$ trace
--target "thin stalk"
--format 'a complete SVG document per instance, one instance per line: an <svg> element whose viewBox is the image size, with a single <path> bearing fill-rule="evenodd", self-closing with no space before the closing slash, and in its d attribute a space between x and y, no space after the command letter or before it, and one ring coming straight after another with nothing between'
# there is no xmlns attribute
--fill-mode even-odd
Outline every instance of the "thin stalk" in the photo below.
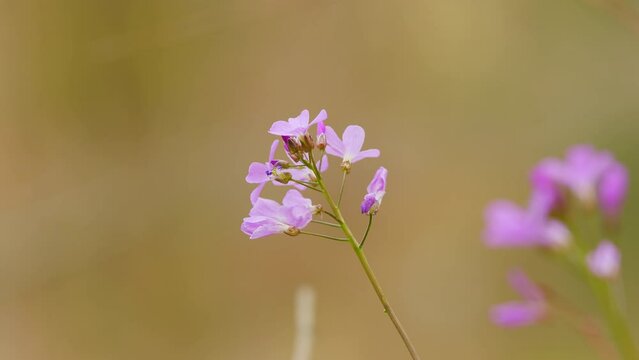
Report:
<svg viewBox="0 0 639 360"><path fill-rule="evenodd" d="M342 227L338 224L328 222L319 220L311 220L311 222L328 226L339 228L341 228Z"/></svg>
<svg viewBox="0 0 639 360"><path fill-rule="evenodd" d="M300 231L300 234L302 234L319 237L328 239L342 242L346 242L349 241L348 239L344 238L339 238L327 235L316 233L304 231Z"/></svg>
<svg viewBox="0 0 639 360"><path fill-rule="evenodd" d="M322 191L304 182L298 180L292 179L288 180L291 181L295 183L299 184L306 187L307 188L320 192Z"/></svg>
<svg viewBox="0 0 639 360"><path fill-rule="evenodd" d="M628 360L634 360L639 359L635 343L631 335L630 329L626 320L616 303L610 284L600 279L594 277L594 275L589 275L589 284L597 299L598 303L601 308L604 317L607 323L613 339L623 359Z"/></svg>
<svg viewBox="0 0 639 360"><path fill-rule="evenodd" d="M373 216L374 215L370 214L368 224L365 233L359 246L360 249L362 249L366 240L372 225Z"/></svg>
<svg viewBox="0 0 639 360"><path fill-rule="evenodd" d="M338 206L334 201L327 189L317 169L313 165L312 169L317 177L317 181L325 198L329 204L336 218L340 224L343 232L350 243L366 275L383 307L384 312L388 315L390 319L403 341L413 360L420 360L420 357L405 330L401 324L399 319L389 303L364 253L345 220ZM312 157L310 153L311 162L309 163L313 164Z"/></svg>
<svg viewBox="0 0 639 360"><path fill-rule="evenodd" d="M333 214L327 211L323 210L322 209L322 213L324 213L328 215L336 221L340 222L339 221L338 218Z"/></svg>
<svg viewBox="0 0 639 360"><path fill-rule="evenodd" d="M337 207L340 207L345 184L346 179L348 172L345 170L344 169L340 188L338 200L337 205Z"/></svg>

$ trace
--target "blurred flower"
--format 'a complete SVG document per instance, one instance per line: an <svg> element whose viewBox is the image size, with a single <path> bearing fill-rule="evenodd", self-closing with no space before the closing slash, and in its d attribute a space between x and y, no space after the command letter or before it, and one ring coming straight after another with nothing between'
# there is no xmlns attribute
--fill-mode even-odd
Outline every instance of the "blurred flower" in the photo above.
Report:
<svg viewBox="0 0 639 360"><path fill-rule="evenodd" d="M500 326L507 327L518 327L531 325L537 323L546 316L548 309L546 298L542 290L520 270L514 270L509 273L508 279L511 286L522 298L522 301L516 301L504 303L493 307L491 311L491 318L494 323Z"/></svg>
<svg viewBox="0 0 639 360"><path fill-rule="evenodd" d="M564 202L563 195L557 181L563 169L563 165L561 160L549 158L541 161L538 165L534 167L530 177L532 187L531 206L534 210L544 214L548 214L562 207Z"/></svg>
<svg viewBox="0 0 639 360"><path fill-rule="evenodd" d="M365 132L362 127L355 125L349 125L343 133L342 139L340 139L334 130L329 126L326 127L326 133L327 143L326 152L331 155L341 157L343 162L342 165L346 171L350 169L350 164L354 163L365 158L379 157L381 152L377 149L372 149L361 151L365 137Z"/></svg>
<svg viewBox="0 0 639 360"><path fill-rule="evenodd" d="M586 262L591 272L598 277L603 278L615 278L619 272L621 257L621 255L617 247L611 242L607 240L603 240L594 251L587 255Z"/></svg>
<svg viewBox="0 0 639 360"><path fill-rule="evenodd" d="M287 204L280 204L270 199L258 198L249 213L249 217L244 218L240 229L249 236L251 240L275 234L282 233L290 235L298 235L299 231L308 225L312 219L312 211L309 206L310 200L306 201L297 190L290 190L287 194L285 200Z"/></svg>
<svg viewBox="0 0 639 360"><path fill-rule="evenodd" d="M624 166L615 162L603 176L599 185L599 189L598 196L601 209L605 216L611 219L616 219L620 214L627 194L628 182L628 172Z"/></svg>
<svg viewBox="0 0 639 360"><path fill-rule="evenodd" d="M386 185L387 171L384 167L380 167L376 172L372 180L367 188L367 193L364 198L361 204L361 210L362 214L373 215L377 213L382 202L383 196L385 195Z"/></svg>
<svg viewBox="0 0 639 360"><path fill-rule="evenodd" d="M600 152L590 145L576 145L569 149L567 152L563 167L563 171L559 173L559 181L570 188L577 198L585 204L595 204L597 195L597 187L605 173L614 163L614 159L610 153L604 151Z"/></svg>
<svg viewBox="0 0 639 360"><path fill-rule="evenodd" d="M274 122L268 132L274 135L296 137L303 137L308 131L309 127L319 122L321 122L327 119L327 114L325 110L321 110L314 120L309 124L309 110L303 110L297 117L288 119L288 121L282 121L282 120Z"/></svg>
<svg viewBox="0 0 639 360"><path fill-rule="evenodd" d="M537 209L524 209L509 201L501 200L494 202L488 206L485 212L485 217L486 227L484 231L484 239L487 245L493 247L517 247L546 246L556 248L564 247L568 245L571 239L571 235L568 229L558 220L550 219L543 213L534 210Z"/></svg>

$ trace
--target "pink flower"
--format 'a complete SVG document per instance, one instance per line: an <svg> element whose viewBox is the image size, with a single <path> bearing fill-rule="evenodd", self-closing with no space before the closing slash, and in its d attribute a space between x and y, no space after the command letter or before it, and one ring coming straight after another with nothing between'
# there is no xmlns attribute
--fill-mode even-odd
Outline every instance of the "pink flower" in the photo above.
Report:
<svg viewBox="0 0 639 360"><path fill-rule="evenodd" d="M385 193L386 187L386 180L388 171L384 167L380 167L376 172L372 180L367 188L367 193L364 198L361 204L361 210L362 214L374 215L378 211Z"/></svg>
<svg viewBox="0 0 639 360"><path fill-rule="evenodd" d="M320 112L313 121L309 123L309 110L303 110L297 117L288 119L288 121L277 121L273 123L269 131L273 135L297 137L303 136L307 133L310 126L327 119L327 114L325 110L321 110Z"/></svg>
<svg viewBox="0 0 639 360"><path fill-rule="evenodd" d="M542 290L521 271L515 270L509 273L508 279L511 286L522 298L522 301L514 301L501 304L494 307L491 311L491 319L496 324L505 327L520 327L534 324L542 320L547 314L548 308L546 298Z"/></svg>
<svg viewBox="0 0 639 360"><path fill-rule="evenodd" d="M509 201L499 199L488 206L485 212L485 218L486 226L483 237L487 245L493 247L524 247L541 246L558 248L567 246L571 239L571 235L569 231L560 221L548 218L546 214L533 207L524 209Z"/></svg>
<svg viewBox="0 0 639 360"><path fill-rule="evenodd" d="M595 250L588 254L586 260L588 267L592 273L598 277L608 279L615 278L618 274L620 266L621 256L620 252L614 244L607 240L603 240Z"/></svg>
<svg viewBox="0 0 639 360"><path fill-rule="evenodd" d="M609 219L616 219L621 212L626 197L628 184L628 175L625 167L615 160L611 153L604 151L600 151L589 145L578 145L570 148L567 152L564 160L550 158L543 161L534 169L531 178L534 192L544 195L547 208L552 211L562 207L565 201L562 192L562 188L570 191L581 203L592 206L598 204L604 215Z"/></svg>
<svg viewBox="0 0 639 360"><path fill-rule="evenodd" d="M311 204L310 200L303 198L299 191L295 190L289 190L281 204L269 199L259 198L255 201L253 207L249 213L249 217L244 218L240 229L249 236L251 240L275 234L284 233L290 235L298 235L299 231L308 225L312 219L312 211L309 204Z"/></svg>
<svg viewBox="0 0 639 360"><path fill-rule="evenodd" d="M377 149L372 149L361 151L365 137L365 132L362 127L355 125L346 127L341 140L337 135L335 131L329 126L326 127L326 133L327 143L326 152L331 155L337 156L342 158L343 164L350 166L349 165L365 158L372 158L380 156L380 151Z"/></svg>

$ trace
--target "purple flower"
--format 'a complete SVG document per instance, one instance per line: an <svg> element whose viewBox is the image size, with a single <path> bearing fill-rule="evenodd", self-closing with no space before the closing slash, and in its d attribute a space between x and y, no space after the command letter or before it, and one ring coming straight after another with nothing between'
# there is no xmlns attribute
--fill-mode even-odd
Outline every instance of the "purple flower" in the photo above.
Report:
<svg viewBox="0 0 639 360"><path fill-rule="evenodd" d="M311 200L304 199L300 193L296 190L290 190L283 201L286 204L280 204L270 199L258 198L249 213L249 217L244 218L240 229L249 236L251 240L279 233L285 233L289 235L298 235L299 231L308 225L312 219L312 212L308 205Z"/></svg>
<svg viewBox="0 0 639 360"><path fill-rule="evenodd" d="M600 152L590 145L578 145L569 149L563 166L563 170L559 175L559 181L571 189L577 198L584 203L591 204L596 201L597 191L597 186L606 172L615 162L611 154L607 152Z"/></svg>
<svg viewBox="0 0 639 360"><path fill-rule="evenodd" d="M628 188L628 173L625 167L618 163L614 163L603 176L599 185L598 194L599 204L605 216L612 219L617 218L621 212Z"/></svg>
<svg viewBox="0 0 639 360"><path fill-rule="evenodd" d="M485 217L486 227L484 231L484 239L487 245L493 247L521 247L542 246L558 248L567 246L571 239L571 235L568 229L559 221L549 218L542 212L537 211L533 208L524 209L509 201L503 200L499 200L494 202L488 206L485 212Z"/></svg>
<svg viewBox="0 0 639 360"><path fill-rule="evenodd" d="M344 166L346 170L351 164L356 162L365 158L379 157L381 152L377 149L372 149L361 151L365 137L365 132L362 127L355 125L346 127L341 140L337 135L335 131L329 126L326 127L326 134L327 142L326 153L342 158Z"/></svg>
<svg viewBox="0 0 639 360"><path fill-rule="evenodd" d="M372 180L367 188L367 193L364 198L361 204L361 210L362 214L375 215L379 209L386 189L386 180L388 171L384 167L380 167L376 172Z"/></svg>
<svg viewBox="0 0 639 360"><path fill-rule="evenodd" d="M496 324L505 327L518 327L531 325L540 321L546 316L548 309L546 298L542 290L521 271L515 270L509 273L508 279L511 286L522 298L522 301L514 301L501 304L494 307L491 311L491 319Z"/></svg>
<svg viewBox="0 0 639 360"><path fill-rule="evenodd" d="M309 127L319 122L326 120L327 114L325 110L321 110L315 119L309 123L309 110L303 110L297 117L288 119L288 121L275 121L268 132L274 135L285 136L295 136L300 137L304 135L308 132Z"/></svg>
<svg viewBox="0 0 639 360"><path fill-rule="evenodd" d="M616 277L619 271L621 258L621 255L617 247L611 242L607 240L603 240L594 251L587 255L586 262L591 272L598 277L608 279Z"/></svg>
<svg viewBox="0 0 639 360"><path fill-rule="evenodd" d="M628 184L628 175L624 166L617 162L608 151L599 151L589 145L576 145L569 149L564 160L550 158L543 161L532 172L531 179L534 194L538 199L538 205L547 208L549 212L556 210L565 204L562 188L568 189L579 201L588 206L593 206L598 202L603 213L607 218L614 219L618 217L622 209L626 196Z"/></svg>
<svg viewBox="0 0 639 360"><path fill-rule="evenodd" d="M327 145L326 134L326 127L324 121L319 121L317 124L317 145L318 149L323 150L325 149Z"/></svg>

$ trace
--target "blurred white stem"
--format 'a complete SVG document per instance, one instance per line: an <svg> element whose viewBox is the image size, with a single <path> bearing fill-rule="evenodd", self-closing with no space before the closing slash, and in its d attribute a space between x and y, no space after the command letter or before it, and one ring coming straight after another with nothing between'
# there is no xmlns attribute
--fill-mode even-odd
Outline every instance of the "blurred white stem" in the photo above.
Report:
<svg viewBox="0 0 639 360"><path fill-rule="evenodd" d="M298 288L295 295L295 318L296 330L295 341L293 351L292 360L310 360L312 357L312 352L314 337L315 313L315 293L312 287L304 285Z"/></svg>

